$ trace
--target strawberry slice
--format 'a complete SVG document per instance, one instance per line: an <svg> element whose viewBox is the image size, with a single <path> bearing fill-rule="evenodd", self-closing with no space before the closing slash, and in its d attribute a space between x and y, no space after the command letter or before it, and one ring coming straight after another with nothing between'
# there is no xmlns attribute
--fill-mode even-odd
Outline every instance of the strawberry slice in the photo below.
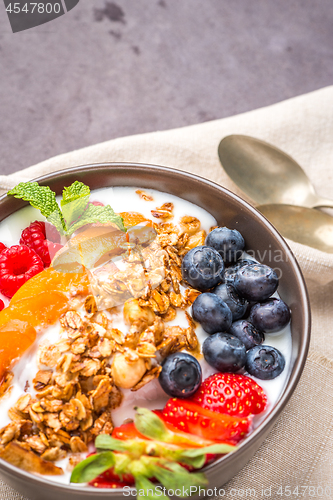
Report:
<svg viewBox="0 0 333 500"><path fill-rule="evenodd" d="M142 439L150 439L148 438L147 438L138 431L135 426L134 423L127 423L113 429L112 436L113 437L117 439L124 440L124 441L137 438Z"/></svg>
<svg viewBox="0 0 333 500"><path fill-rule="evenodd" d="M214 441L186 432L182 428L180 433L179 427L174 426L165 418L162 410L154 410L153 412L162 419L168 429L174 434L172 444L174 444L181 448L192 448L207 446L214 444ZM125 441L137 438L150 441L152 440L138 431L133 421L133 423L122 424L122 425L113 429L112 437L118 439Z"/></svg>
<svg viewBox="0 0 333 500"><path fill-rule="evenodd" d="M192 401L177 398L173 398L168 401L163 410L163 415L164 421L168 422L177 428L205 439L217 441L225 441L234 444L243 439L250 429L251 423L251 418L244 418L236 417L207 410L196 403Z"/></svg>
<svg viewBox="0 0 333 500"><path fill-rule="evenodd" d="M111 468L99 475L99 476L89 483L89 485L98 488L122 488L125 486L132 486L135 482L134 477L130 474L123 474L122 478L114 472L113 468Z"/></svg>
<svg viewBox="0 0 333 500"><path fill-rule="evenodd" d="M207 378L201 385L191 400L206 409L212 411L240 417L246 417L252 414L258 414L265 410L267 403L267 398L262 388L251 378L242 374L226 373L216 373Z"/></svg>

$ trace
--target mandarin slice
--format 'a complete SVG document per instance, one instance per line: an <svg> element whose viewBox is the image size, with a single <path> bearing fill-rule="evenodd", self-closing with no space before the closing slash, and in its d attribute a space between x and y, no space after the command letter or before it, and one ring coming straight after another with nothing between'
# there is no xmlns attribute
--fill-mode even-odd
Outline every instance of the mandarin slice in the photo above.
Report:
<svg viewBox="0 0 333 500"><path fill-rule="evenodd" d="M74 289L78 293L85 294L89 292L89 278L86 271L82 266L82 272L60 272L50 266L49 268L36 275L27 281L16 293L11 300L10 305L27 298L33 297L37 294L47 291L60 291L67 293ZM61 268L65 271L65 267Z"/></svg>
<svg viewBox="0 0 333 500"><path fill-rule="evenodd" d="M21 321L17 319L11 319L4 324L0 325L0 384L2 381L5 373L24 352L32 345L36 338L36 330L26 321Z"/></svg>
<svg viewBox="0 0 333 500"><path fill-rule="evenodd" d="M32 345L36 338L36 328L41 327L46 327L56 322L60 315L65 312L68 307L68 299L64 293L52 290L40 293L32 297L10 304L7 308L0 312L0 381L6 370L13 365L18 358Z"/></svg>
<svg viewBox="0 0 333 500"><path fill-rule="evenodd" d="M123 220L124 226L127 228L132 227L139 224L143 222L149 221L151 220L144 217L141 213L135 212L122 212L118 214L123 218Z"/></svg>
<svg viewBox="0 0 333 500"><path fill-rule="evenodd" d="M52 290L42 292L28 298L12 303L0 313L0 326L8 323L12 320L19 320L27 323L34 327L45 327L54 323L67 308L68 306L68 299L65 294L59 291L53 291Z"/></svg>

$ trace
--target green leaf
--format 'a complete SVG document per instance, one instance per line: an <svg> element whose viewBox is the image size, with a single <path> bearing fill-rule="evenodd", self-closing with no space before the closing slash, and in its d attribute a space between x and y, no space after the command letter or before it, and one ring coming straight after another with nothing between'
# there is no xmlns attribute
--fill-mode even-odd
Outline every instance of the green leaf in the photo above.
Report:
<svg viewBox="0 0 333 500"><path fill-rule="evenodd" d="M73 223L68 230L67 234L70 236L72 234L78 229L83 226L90 223L112 223L118 226L119 230L126 231L123 222L123 218L116 214L112 208L109 205L105 206L96 206L92 204L88 204L88 206L80 218L80 219Z"/></svg>
<svg viewBox="0 0 333 500"><path fill-rule="evenodd" d="M91 481L104 472L110 468L115 464L115 455L110 451L102 452L91 456L87 458L78 464L73 470L71 475L70 482L75 483L86 483Z"/></svg>
<svg viewBox="0 0 333 500"><path fill-rule="evenodd" d="M106 434L101 434L97 436L95 441L95 445L97 449L102 449L118 451L123 452L128 452L134 455L139 457L146 452L146 444L148 443L141 440L133 439L124 441L122 440L116 439Z"/></svg>
<svg viewBox="0 0 333 500"><path fill-rule="evenodd" d="M169 489L170 488L174 490L179 489L183 490L190 489L191 486L201 487L206 486L208 482L204 474L200 473L192 473L188 472L185 468L176 463L170 462L165 464L164 463L165 467L161 467L157 465L154 465L151 467L152 475L158 479L162 485Z"/></svg>
<svg viewBox="0 0 333 500"><path fill-rule="evenodd" d="M46 217L48 221L54 225L62 235L66 229L66 226L60 209L56 201L55 193L47 186L41 186L36 182L22 182L8 192L8 194L22 200L27 201L35 208L40 210L41 214Z"/></svg>
<svg viewBox="0 0 333 500"><path fill-rule="evenodd" d="M178 433L170 431L159 417L151 411L145 408L136 408L137 412L134 420L136 428L141 434L154 440L177 445L177 444L198 445L199 443L196 436L180 432Z"/></svg>
<svg viewBox="0 0 333 500"><path fill-rule="evenodd" d="M205 463L207 454L225 454L230 453L236 450L236 446L221 443L201 448L193 448L171 451L168 456L179 462L187 464L192 466L197 469L200 469Z"/></svg>
<svg viewBox="0 0 333 500"><path fill-rule="evenodd" d="M80 198L85 197L90 195L90 187L81 182L77 181L75 181L72 185L63 189L63 197L61 202L61 206L63 206L76 200Z"/></svg>
<svg viewBox="0 0 333 500"><path fill-rule="evenodd" d="M172 442L173 437L173 433L169 431L162 420L156 414L149 410L145 408L136 408L137 411L134 420L135 426L140 433L147 437L158 441L167 442Z"/></svg>
<svg viewBox="0 0 333 500"><path fill-rule="evenodd" d="M129 464L133 461L129 454L121 453L116 453L118 454L114 454L115 459L114 470L115 474L117 474L122 480L123 474L127 473Z"/></svg>
<svg viewBox="0 0 333 500"><path fill-rule="evenodd" d="M79 181L75 181L71 186L64 188L63 193L63 197L61 201L62 212L68 228L70 226L79 219L85 210L89 201L90 192L90 188L86 185Z"/></svg>
<svg viewBox="0 0 333 500"><path fill-rule="evenodd" d="M135 478L135 485L137 492L137 498L143 497L144 499L153 500L159 500L163 499L165 500L169 500L169 497L166 496L161 489L157 487L157 485L152 483L147 477L143 476L139 476Z"/></svg>

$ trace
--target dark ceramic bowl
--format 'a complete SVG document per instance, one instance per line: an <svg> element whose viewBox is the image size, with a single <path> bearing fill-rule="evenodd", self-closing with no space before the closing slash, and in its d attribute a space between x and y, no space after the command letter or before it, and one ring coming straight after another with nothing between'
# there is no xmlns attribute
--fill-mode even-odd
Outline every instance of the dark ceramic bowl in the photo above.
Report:
<svg viewBox="0 0 333 500"><path fill-rule="evenodd" d="M48 185L59 195L63 188L76 180L82 181L94 189L111 186L136 186L144 188L151 188L170 193L200 206L207 210L216 218L219 225L235 227L241 232L245 239L248 248L261 254L261 262L272 266L271 255L280 255L278 266L281 271L279 292L284 301L290 306L292 313L292 349L290 370L287 383L279 401L261 424L239 447L237 451L220 459L206 468L205 472L209 480L209 487L219 487L234 476L251 458L269 433L292 394L298 382L305 363L310 337L310 311L306 287L299 267L290 249L282 237L262 215L247 203L231 192L212 182L189 173L163 167L139 164L98 164L73 168L41 177L36 180L42 184ZM123 498L121 490L106 490L75 486L65 486L27 473L5 462L0 459L0 475L3 480L30 500L59 500L63 498L86 500L101 498ZM28 204L13 198L4 196L0 200L1 220Z"/></svg>

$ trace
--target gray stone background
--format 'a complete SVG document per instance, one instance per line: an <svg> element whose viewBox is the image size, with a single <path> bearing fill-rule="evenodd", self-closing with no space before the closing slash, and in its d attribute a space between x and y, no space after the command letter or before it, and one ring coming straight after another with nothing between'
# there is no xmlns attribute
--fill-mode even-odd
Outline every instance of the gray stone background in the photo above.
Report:
<svg viewBox="0 0 333 500"><path fill-rule="evenodd" d="M69 13L49 23L24 32L13 34L5 10L4 3L0 0L0 174L12 173L55 155L120 136L178 127L232 115L266 105L329 85L333 83L333 0L114 0L83 0Z"/></svg>

